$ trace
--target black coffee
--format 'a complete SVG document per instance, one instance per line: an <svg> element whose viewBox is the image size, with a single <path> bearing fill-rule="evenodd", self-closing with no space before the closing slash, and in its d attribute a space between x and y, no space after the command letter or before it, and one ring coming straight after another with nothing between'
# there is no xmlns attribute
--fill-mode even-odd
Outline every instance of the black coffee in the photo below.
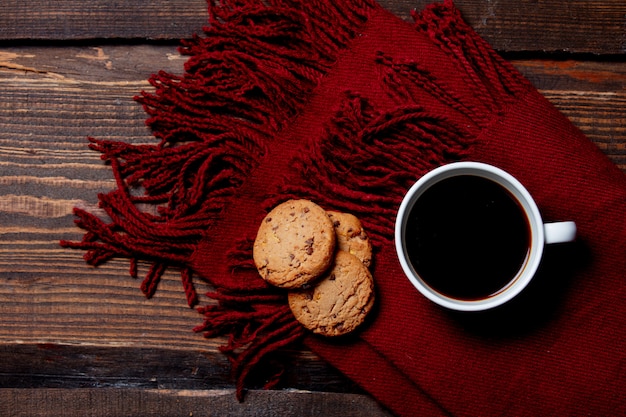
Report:
<svg viewBox="0 0 626 417"><path fill-rule="evenodd" d="M497 293L513 280L524 264L529 250L530 234L527 217L517 201L506 189L491 180L471 175L461 175L442 180L425 191L410 212L405 234L408 256L413 267L423 280L436 291L453 298L464 300L473 300L486 298Z"/></svg>

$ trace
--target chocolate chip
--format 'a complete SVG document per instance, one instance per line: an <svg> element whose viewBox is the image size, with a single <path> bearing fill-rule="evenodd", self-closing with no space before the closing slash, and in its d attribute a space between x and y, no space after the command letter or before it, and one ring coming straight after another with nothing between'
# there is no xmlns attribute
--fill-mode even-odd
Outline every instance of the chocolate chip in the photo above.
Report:
<svg viewBox="0 0 626 417"><path fill-rule="evenodd" d="M314 238L310 238L305 241L306 246L305 247L305 251L308 255L312 255L314 251L313 246L314 242Z"/></svg>

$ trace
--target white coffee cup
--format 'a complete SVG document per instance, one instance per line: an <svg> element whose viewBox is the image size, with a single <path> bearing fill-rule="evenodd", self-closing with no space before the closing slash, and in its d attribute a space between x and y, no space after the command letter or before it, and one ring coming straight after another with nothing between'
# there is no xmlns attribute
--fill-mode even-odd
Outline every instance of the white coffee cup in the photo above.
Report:
<svg viewBox="0 0 626 417"><path fill-rule="evenodd" d="M475 162L456 162L436 168L422 177L409 189L400 206L395 225L395 244L398 257L405 274L418 291L433 302L450 309L462 311L480 311L500 306L518 295L534 277L542 258L545 244L569 242L574 240L577 232L575 223L570 221L551 223L544 223L537 206L530 194L518 180L503 170L491 165ZM434 289L427 281L423 279L413 266L407 250L407 233L414 233L407 230L407 223L412 210L416 203L430 187L449 177L468 175L486 178L502 186L517 202L526 217L529 229L528 250L525 261L515 276L497 292L478 299L466 299L454 298Z"/></svg>

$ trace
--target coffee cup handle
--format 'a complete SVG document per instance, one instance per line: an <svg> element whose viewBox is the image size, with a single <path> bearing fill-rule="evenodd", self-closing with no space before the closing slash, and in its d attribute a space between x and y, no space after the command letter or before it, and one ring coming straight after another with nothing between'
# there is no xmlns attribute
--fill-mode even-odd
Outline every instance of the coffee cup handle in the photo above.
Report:
<svg viewBox="0 0 626 417"><path fill-rule="evenodd" d="M570 242L575 240L577 232L576 224L572 221L565 221L563 222L545 223L544 226L545 244L559 243Z"/></svg>

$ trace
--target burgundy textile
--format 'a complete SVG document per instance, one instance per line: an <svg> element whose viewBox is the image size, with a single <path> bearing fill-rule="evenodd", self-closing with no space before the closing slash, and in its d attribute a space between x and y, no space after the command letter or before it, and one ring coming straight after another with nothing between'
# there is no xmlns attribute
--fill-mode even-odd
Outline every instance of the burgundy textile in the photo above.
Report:
<svg viewBox="0 0 626 417"><path fill-rule="evenodd" d="M626 246L626 176L464 22L450 0L414 14L415 24L404 23L371 1L224 0L209 4L210 22L202 35L185 42L181 50L190 57L182 77L161 72L150 79L157 91L137 97L151 117L147 120L159 142L154 145L135 145L92 139L92 146L111 162L119 188L99 198L110 219L104 220L77 209L78 224L88 230L82 242L61 242L64 246L85 249L87 262L97 265L115 256L129 257L133 276L140 258L154 264L141 288L150 297L166 267L179 267L190 305L198 303L191 276L200 276L216 289L208 295L218 301L199 308L205 321L196 328L207 336L230 335L223 352L230 357L241 397L249 370L269 353L301 340L399 416L456 416L625 415L626 358L625 349L626 288L624 279ZM546 221L575 220L579 230L578 242L548 247L538 276L519 298L497 310L480 313L454 313L438 307L419 295L402 273L393 245L393 227L399 202L412 183L432 168L456 160L474 160L495 164L517 177L534 196ZM377 306L365 328L350 337L328 339L308 334L290 314L283 291L268 287L257 274L251 259L251 245L260 221L270 208L287 198L308 198L329 209L351 212L362 220L375 245L373 272L377 290Z"/></svg>

